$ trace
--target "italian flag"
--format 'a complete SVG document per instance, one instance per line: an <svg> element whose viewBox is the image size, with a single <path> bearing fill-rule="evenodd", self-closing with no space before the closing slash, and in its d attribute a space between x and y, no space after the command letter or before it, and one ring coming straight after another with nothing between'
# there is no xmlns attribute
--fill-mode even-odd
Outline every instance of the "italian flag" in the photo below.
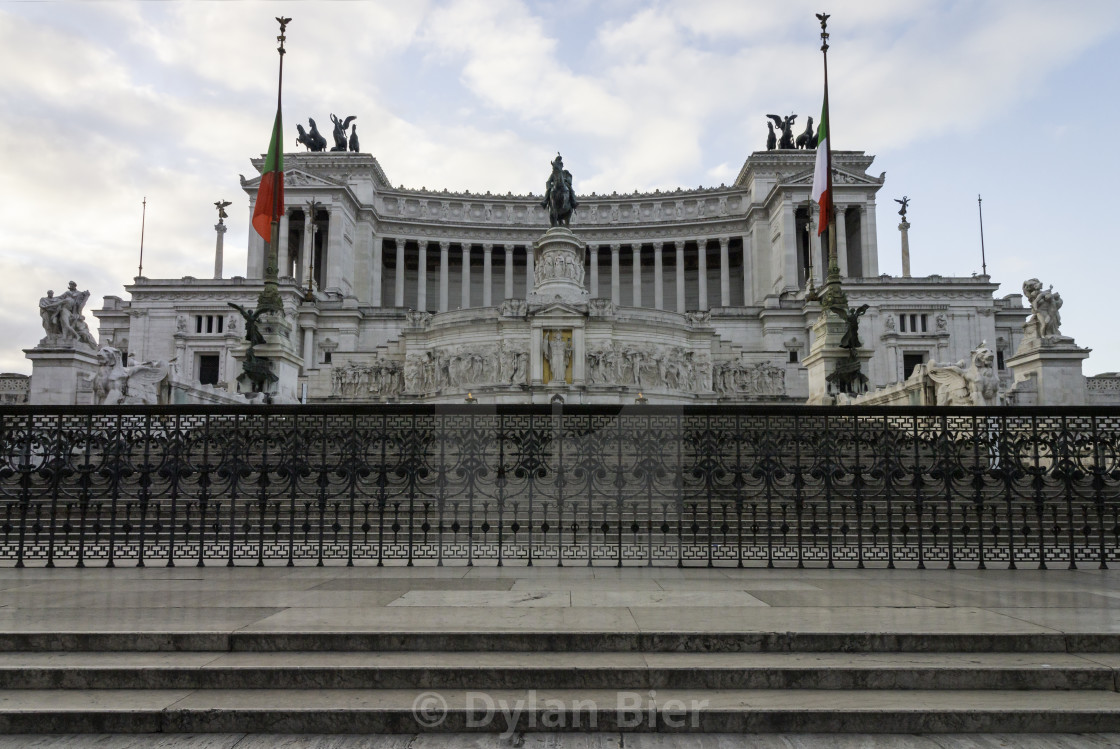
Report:
<svg viewBox="0 0 1120 749"><path fill-rule="evenodd" d="M827 116L828 108L827 94L826 92L818 129L817 137L814 180L813 182L812 199L818 202L820 207L820 219L818 231L818 236L824 232L830 223L831 189L831 181L828 166L829 161L828 124Z"/></svg>
<svg viewBox="0 0 1120 749"><path fill-rule="evenodd" d="M253 227L266 243L271 242L271 224L281 216L284 210L283 177L282 118L278 107L269 148L257 194L252 220Z"/></svg>

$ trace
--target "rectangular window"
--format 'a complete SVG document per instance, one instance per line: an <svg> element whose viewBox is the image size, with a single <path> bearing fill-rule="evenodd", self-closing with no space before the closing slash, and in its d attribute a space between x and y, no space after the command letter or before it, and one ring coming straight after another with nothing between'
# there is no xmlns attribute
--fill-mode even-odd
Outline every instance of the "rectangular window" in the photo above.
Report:
<svg viewBox="0 0 1120 749"><path fill-rule="evenodd" d="M798 351L794 350L789 350L789 363L797 363L799 360L799 356Z"/></svg>
<svg viewBox="0 0 1120 749"><path fill-rule="evenodd" d="M899 324L900 332L907 333L907 317L904 313L899 316Z"/></svg>
<svg viewBox="0 0 1120 749"><path fill-rule="evenodd" d="M920 318L921 326L921 330L923 333L927 332L927 314L922 314Z"/></svg>
<svg viewBox="0 0 1120 749"><path fill-rule="evenodd" d="M206 333L213 333L214 323L214 315L206 315Z"/></svg>
<svg viewBox="0 0 1120 749"><path fill-rule="evenodd" d="M219 315L216 320L217 324L217 332L222 334L224 326L224 316Z"/></svg>
<svg viewBox="0 0 1120 749"><path fill-rule="evenodd" d="M199 355L199 361L198 374L200 383L208 385L216 385L219 378L219 356L215 354Z"/></svg>
<svg viewBox="0 0 1120 749"><path fill-rule="evenodd" d="M1001 371L1006 369L1005 368L1004 353L1001 349L996 352L997 365L997 369Z"/></svg>
<svg viewBox="0 0 1120 749"><path fill-rule="evenodd" d="M909 317L910 332L918 332L917 319L917 314L910 314Z"/></svg>
<svg viewBox="0 0 1120 749"><path fill-rule="evenodd" d="M904 353L903 356L904 379L908 379L913 373L915 368L919 365L926 362L926 353Z"/></svg>
<svg viewBox="0 0 1120 749"><path fill-rule="evenodd" d="M332 352L326 351L324 353L323 364L332 364Z"/></svg>
<svg viewBox="0 0 1120 749"><path fill-rule="evenodd" d="M202 333L203 329L203 316L199 315L195 315L196 323L196 333Z"/></svg>

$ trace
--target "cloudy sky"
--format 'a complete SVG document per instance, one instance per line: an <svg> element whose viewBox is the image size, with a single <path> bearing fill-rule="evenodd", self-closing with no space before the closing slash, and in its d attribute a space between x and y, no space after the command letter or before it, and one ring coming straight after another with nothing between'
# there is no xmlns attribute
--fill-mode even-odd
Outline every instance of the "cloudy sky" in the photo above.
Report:
<svg viewBox="0 0 1120 749"><path fill-rule="evenodd" d="M749 152L764 148L767 112L819 114L822 84L816 10L832 12L830 63L833 147L874 153L872 172L887 171L878 220L881 271L901 273L893 198L909 195L913 274L968 275L981 269L976 197L983 193L988 271L1006 294L1034 275L1063 294L1063 331L1094 350L1085 373L1120 370L1120 325L1115 324L1118 258L1115 129L1120 116L1116 76L1120 66L1120 3L1113 0L834 0L530 1L506 0L343 2L0 2L0 138L4 167L0 172L0 371L31 371L21 351L42 337L36 303L48 287L61 291L71 278L92 291L91 309L137 273L142 198L148 203L144 271L149 278L212 274L214 200L233 199L226 243L226 275L243 272L249 222L237 174L253 174L248 158L265 151L275 107L275 15L290 15L284 98L287 150L293 151L296 121L355 114L363 150L375 154L393 183L473 191L538 192L553 152L562 151L580 192L707 186L732 181Z"/></svg>

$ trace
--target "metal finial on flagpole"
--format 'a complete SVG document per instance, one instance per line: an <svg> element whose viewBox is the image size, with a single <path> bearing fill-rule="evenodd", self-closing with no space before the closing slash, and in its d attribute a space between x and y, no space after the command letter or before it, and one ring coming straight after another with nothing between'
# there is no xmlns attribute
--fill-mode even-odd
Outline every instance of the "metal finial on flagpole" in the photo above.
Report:
<svg viewBox="0 0 1120 749"><path fill-rule="evenodd" d="M980 194L978 194L978 203L979 219L982 259L982 275L986 277L988 276L986 268L986 257L984 241L982 208L982 198Z"/></svg>

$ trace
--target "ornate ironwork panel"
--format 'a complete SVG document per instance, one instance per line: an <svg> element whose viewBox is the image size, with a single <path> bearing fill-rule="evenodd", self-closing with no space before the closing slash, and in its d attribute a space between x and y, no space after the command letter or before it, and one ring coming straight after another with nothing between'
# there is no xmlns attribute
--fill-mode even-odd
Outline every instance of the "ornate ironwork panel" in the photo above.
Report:
<svg viewBox="0 0 1120 749"><path fill-rule="evenodd" d="M1120 548L1120 409L707 407L464 407L393 406L77 408L16 406L0 407L0 561L23 565L475 564L773 566L1106 567Z"/></svg>

